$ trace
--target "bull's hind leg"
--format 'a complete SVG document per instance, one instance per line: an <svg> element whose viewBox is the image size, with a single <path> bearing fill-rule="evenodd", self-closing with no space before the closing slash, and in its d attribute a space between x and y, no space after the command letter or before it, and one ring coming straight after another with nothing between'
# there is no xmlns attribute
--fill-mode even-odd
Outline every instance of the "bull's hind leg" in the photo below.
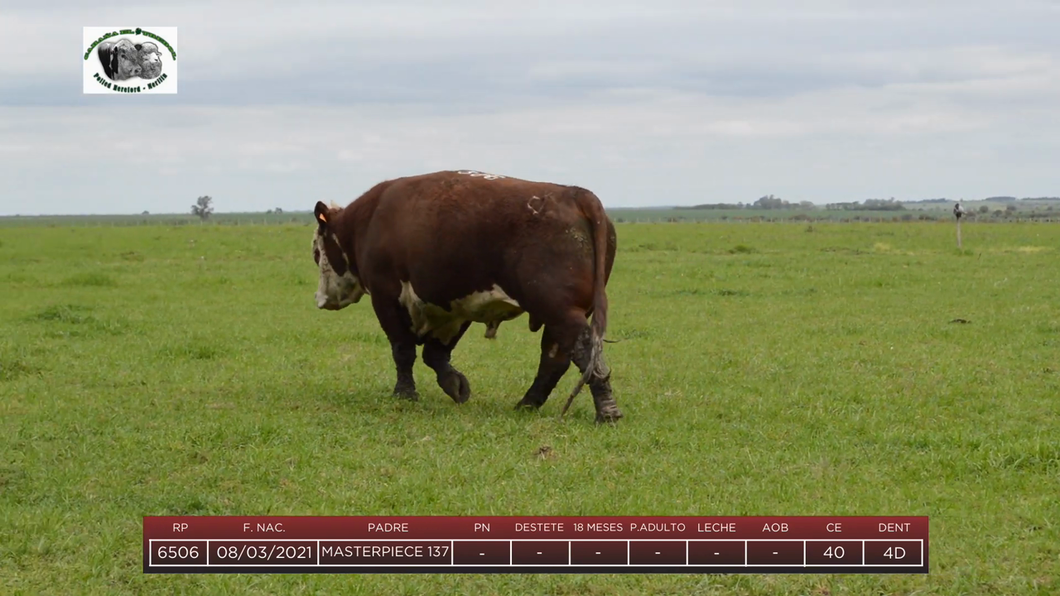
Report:
<svg viewBox="0 0 1060 596"><path fill-rule="evenodd" d="M537 374L531 386L523 397L516 405L516 409L536 409L544 405L553 390L569 368L571 361L569 350L561 353L559 344L553 331L554 327L546 326L542 334L541 347L541 355Z"/></svg>
<svg viewBox="0 0 1060 596"><path fill-rule="evenodd" d="M438 385L457 403L465 403L471 395L468 379L450 364L451 354L457 343L464 333L470 326L471 322L466 322L461 327L459 332L446 343L433 337L425 341L423 351L423 361L436 372Z"/></svg>
<svg viewBox="0 0 1060 596"><path fill-rule="evenodd" d="M610 371L605 362L601 345L597 365L594 367L588 382L595 406L597 423L614 422L623 417L614 398L610 382ZM573 360L583 374L593 364L591 360L593 343L590 329L587 325L579 335L574 349Z"/></svg>
<svg viewBox="0 0 1060 596"><path fill-rule="evenodd" d="M566 372L572 360L583 375L592 364L592 337L589 325L582 313L561 324L546 324L542 340L542 353L538 373L531 387L516 407L538 408L545 403L551 392ZM614 399L610 382L610 373L603 361L602 350L599 356L599 366L595 366L588 383L593 397L597 422L614 422L623 416Z"/></svg>

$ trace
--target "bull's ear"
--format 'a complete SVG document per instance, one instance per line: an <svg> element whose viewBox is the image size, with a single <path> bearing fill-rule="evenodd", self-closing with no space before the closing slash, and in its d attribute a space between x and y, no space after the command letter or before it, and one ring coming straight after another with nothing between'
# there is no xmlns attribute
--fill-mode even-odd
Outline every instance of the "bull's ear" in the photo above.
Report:
<svg viewBox="0 0 1060 596"><path fill-rule="evenodd" d="M322 202L318 201L315 207L315 218L321 228L324 228L328 222L329 208Z"/></svg>

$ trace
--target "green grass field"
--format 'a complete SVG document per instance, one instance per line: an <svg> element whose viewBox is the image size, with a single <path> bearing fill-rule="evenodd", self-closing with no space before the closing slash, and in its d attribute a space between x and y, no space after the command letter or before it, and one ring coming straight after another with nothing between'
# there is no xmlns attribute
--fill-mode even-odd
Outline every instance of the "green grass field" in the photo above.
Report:
<svg viewBox="0 0 1060 596"><path fill-rule="evenodd" d="M579 397L565 421L556 417L575 378L571 371L542 412L512 411L535 374L539 336L528 332L525 317L502 325L495 341L485 340L481 324L468 333L453 358L472 383L472 400L459 407L444 395L423 363L417 363L420 403L391 399L394 377L389 348L366 301L337 313L316 311L310 227L296 224L263 226L12 227L0 230L0 594L566 594L570 595L697 594L968 594L1060 594L1060 285L1056 279L1060 226L1041 224L965 225L963 252L957 252L952 222L895 224L619 224L619 253L611 283L608 357L624 418L616 427L596 427L588 394ZM143 575L140 519L146 515L244 515L930 515L930 575L599 575L595 576L473 575Z"/></svg>

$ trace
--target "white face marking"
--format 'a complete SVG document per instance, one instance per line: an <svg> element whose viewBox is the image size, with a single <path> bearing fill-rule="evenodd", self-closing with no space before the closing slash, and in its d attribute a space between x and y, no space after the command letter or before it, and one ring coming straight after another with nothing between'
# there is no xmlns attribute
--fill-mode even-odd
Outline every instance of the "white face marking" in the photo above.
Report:
<svg viewBox="0 0 1060 596"><path fill-rule="evenodd" d="M321 309L334 310L339 310L359 301L366 293L358 278L350 272L348 257L343 253L346 266L345 274L339 276L330 263L324 248L324 241L318 228L314 234L313 247L319 256L320 275L318 289L315 295L317 307ZM333 233L331 238L337 244L337 239Z"/></svg>
<svg viewBox="0 0 1060 596"><path fill-rule="evenodd" d="M451 302L449 311L421 300L409 282L402 282L402 291L399 297L400 303L408 310L412 323L411 330L420 337L430 335L447 345L458 334L463 323L470 321L483 323L495 329L501 322L513 319L524 312L518 302L507 295L499 286L495 285L488 291L475 292L465 297Z"/></svg>

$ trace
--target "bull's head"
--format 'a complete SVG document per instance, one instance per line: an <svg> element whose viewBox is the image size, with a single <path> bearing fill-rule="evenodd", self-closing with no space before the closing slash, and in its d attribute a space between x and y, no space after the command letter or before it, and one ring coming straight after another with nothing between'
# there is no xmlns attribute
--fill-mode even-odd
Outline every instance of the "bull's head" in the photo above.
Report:
<svg viewBox="0 0 1060 596"><path fill-rule="evenodd" d="M127 39L119 39L110 50L116 59L115 64L115 75L117 80L124 80L141 75L142 67L138 64L139 60L139 47Z"/></svg>
<svg viewBox="0 0 1060 596"><path fill-rule="evenodd" d="M354 269L356 265L342 247L336 232L336 220L340 211L336 209L331 209L322 202L317 202L315 209L317 224L313 241L313 257L320 270L320 278L316 298L318 308L330 310L339 310L359 301L366 293Z"/></svg>

